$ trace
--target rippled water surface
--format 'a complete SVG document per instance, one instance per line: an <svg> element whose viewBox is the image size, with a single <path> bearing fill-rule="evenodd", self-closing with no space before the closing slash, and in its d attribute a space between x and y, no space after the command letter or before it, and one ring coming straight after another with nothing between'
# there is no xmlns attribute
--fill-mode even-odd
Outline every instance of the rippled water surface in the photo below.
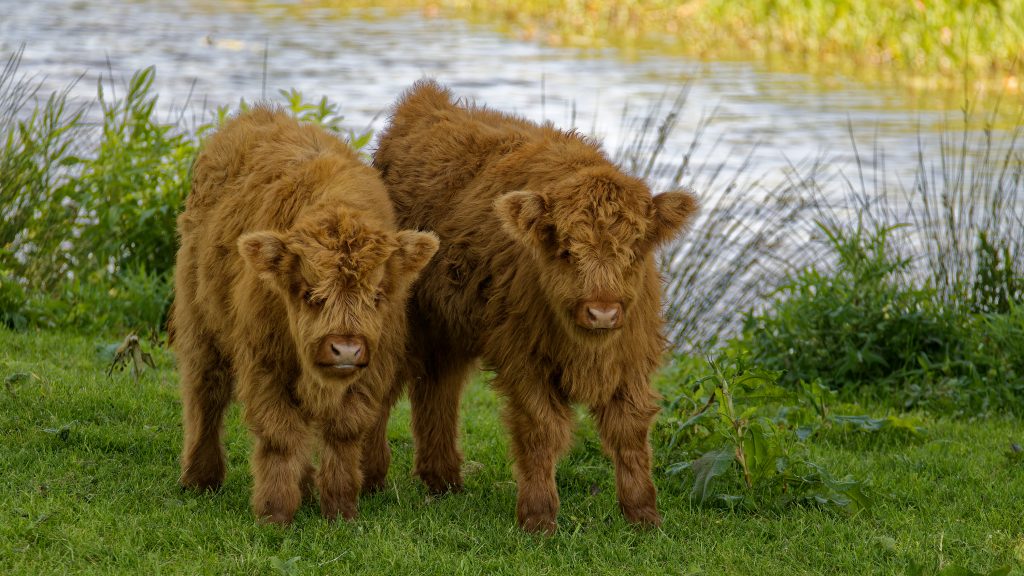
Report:
<svg viewBox="0 0 1024 576"><path fill-rule="evenodd" d="M957 118L955 113L907 109L899 90L870 89L837 78L824 82L805 75L764 72L755 64L707 62L654 55L625 60L613 53L550 47L514 40L459 20L426 17L417 12L391 15L369 9L345 14L307 9L298 12L286 4L253 8L229 2L78 0L0 1L0 51L8 54L25 44L21 71L44 76L47 89L58 89L84 74L73 91L76 96L93 97L99 75L127 78L133 71L154 64L161 107L168 112L185 104L203 109L276 94L279 89L297 88L309 98L325 95L342 105L348 127L381 127L387 107L403 89L422 76L432 76L450 85L457 93L488 105L565 126L572 124L604 138L610 151L629 139L630 123L622 120L644 115L657 100L673 97L689 85L689 99L669 144L670 157L683 154L701 118L715 111L703 140L720 142L705 160L737 165L755 143L754 165L763 172L780 172L787 162L828 152L839 164L852 162L851 126L863 151L877 144L885 150L888 167L908 169L913 165L918 132L931 140L944 120Z"/></svg>

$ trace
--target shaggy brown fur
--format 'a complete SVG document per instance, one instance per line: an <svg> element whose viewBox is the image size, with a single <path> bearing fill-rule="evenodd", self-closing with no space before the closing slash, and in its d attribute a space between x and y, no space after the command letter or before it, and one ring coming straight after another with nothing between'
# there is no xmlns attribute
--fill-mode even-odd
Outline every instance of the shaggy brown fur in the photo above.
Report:
<svg viewBox="0 0 1024 576"><path fill-rule="evenodd" d="M254 480L252 503L256 515L276 523L290 523L305 491L315 482L310 455L315 434L322 440L319 470L315 477L324 516L354 518L360 489L381 487L391 457L384 434L389 410L397 393L395 372L403 356L406 331L405 307L411 283L439 246L434 234L396 230L393 210L376 171L362 163L346 144L315 126L301 125L282 112L257 107L229 121L211 137L194 164L192 192L178 221L181 244L177 257L173 311L174 347L181 373L185 439L180 483L187 488L212 489L219 487L225 475L225 458L221 440L223 414L231 399L233 383L255 442L251 463Z"/></svg>
<svg viewBox="0 0 1024 576"><path fill-rule="evenodd" d="M432 491L461 488L457 424L460 393L478 357L498 372L493 384L505 400L504 418L510 430L518 489L517 520L525 530L554 531L559 502L555 481L555 464L571 443L573 422L572 403L587 405L597 422L603 445L614 462L619 503L626 518L633 523L658 524L648 433L658 409L648 376L658 367L662 350L659 282L653 251L684 228L697 210L697 200L689 192L670 192L653 197L644 182L621 173L587 138L486 109L454 103L449 92L432 81L420 81L398 102L375 156L402 226L434 230L441 239L441 248L420 277L410 309L410 341L420 365L411 384L416 472Z"/></svg>

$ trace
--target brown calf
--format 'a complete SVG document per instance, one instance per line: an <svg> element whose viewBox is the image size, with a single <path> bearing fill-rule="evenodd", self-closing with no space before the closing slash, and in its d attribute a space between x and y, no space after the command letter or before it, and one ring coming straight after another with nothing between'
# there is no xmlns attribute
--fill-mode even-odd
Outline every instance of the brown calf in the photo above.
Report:
<svg viewBox="0 0 1024 576"><path fill-rule="evenodd" d="M394 213L376 171L362 163L346 144L316 126L301 125L283 113L259 107L228 121L209 139L194 165L192 192L178 221L181 244L177 257L174 306L172 311L173 345L180 367L185 439L180 483L187 488L216 489L225 477L225 458L221 440L223 414L235 391L244 405L244 418L256 439L251 464L254 480L252 505L257 516L282 525L292 520L303 494L314 482L310 454L315 434L323 441L316 481L324 516L354 518L360 489L382 486L390 457L384 434L389 410L398 392L395 373L404 356L406 330L405 309L410 285L439 246L435 234L396 230Z"/></svg>
<svg viewBox="0 0 1024 576"><path fill-rule="evenodd" d="M653 251L684 228L698 209L695 197L687 192L669 192L653 197L644 182L624 174L587 138L490 110L453 103L450 92L431 81L420 81L399 100L375 157L402 226L436 231L442 247L420 276L410 308L410 345L419 364L411 384L416 472L432 491L461 488L461 455L457 439L458 405L464 385L478 356L498 372L494 385L505 400L504 418L510 430L518 489L517 517L524 530L554 531L559 502L555 481L555 464L571 443L573 420L570 403L586 404L596 420L604 447L614 462L620 507L629 522L658 524L648 433L658 409L648 376L658 367L663 346L659 280Z"/></svg>

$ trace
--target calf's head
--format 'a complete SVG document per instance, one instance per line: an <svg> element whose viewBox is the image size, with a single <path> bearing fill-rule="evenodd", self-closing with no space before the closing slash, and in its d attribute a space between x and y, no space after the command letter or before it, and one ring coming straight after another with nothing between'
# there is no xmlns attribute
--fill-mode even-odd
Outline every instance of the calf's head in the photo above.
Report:
<svg viewBox="0 0 1024 576"><path fill-rule="evenodd" d="M549 304L570 332L586 337L607 335L629 322L630 310L648 277L654 251L658 246L672 239L690 222L698 207L696 198L688 191L668 192L652 197L646 185L609 167L594 167L579 171L544 189L510 192L495 201L495 209L506 233L528 248L537 262L542 287Z"/></svg>
<svg viewBox="0 0 1024 576"><path fill-rule="evenodd" d="M343 380L357 374L371 363L388 319L403 312L410 284L437 250L438 240L435 234L410 231L389 232L373 229L347 212L342 211L299 221L290 231L264 231L245 234L238 241L239 250L245 261L283 302L288 318L291 335L304 370L321 381Z"/></svg>

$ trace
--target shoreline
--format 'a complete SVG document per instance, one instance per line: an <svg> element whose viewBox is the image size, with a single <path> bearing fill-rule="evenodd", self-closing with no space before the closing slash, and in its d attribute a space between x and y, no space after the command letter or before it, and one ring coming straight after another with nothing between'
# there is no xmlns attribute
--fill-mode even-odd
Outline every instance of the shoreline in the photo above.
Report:
<svg viewBox="0 0 1024 576"><path fill-rule="evenodd" d="M692 0L677 6L667 0L641 1L592 0L585 3L544 0L485 2L478 0L447 0L367 2L363 0L308 0L295 7L274 6L293 16L309 17L318 10L336 11L340 16L352 10L376 9L386 13L417 11L429 18L451 18L489 27L506 36L550 46L600 50L615 49L626 59L652 54L682 56L704 60L753 62L772 72L803 73L822 80L845 77L872 87L897 87L915 104L927 108L989 112L998 107L1005 117L1007 104L1024 103L1024 28L1014 32L1003 25L1017 15L1024 21L1024 4L1001 7L1005 14L996 15L991 4L973 7L971 13L959 11L946 3L921 9L921 2L899 3L889 0L858 0L839 4L818 0L808 9L769 12L770 2L760 0L750 3L729 3L724 0ZM883 23L876 27L859 25L877 12ZM236 0L235 4L270 7L274 4L255 0ZM989 39L982 49L970 49L975 36ZM825 11L847 11L824 25Z"/></svg>

